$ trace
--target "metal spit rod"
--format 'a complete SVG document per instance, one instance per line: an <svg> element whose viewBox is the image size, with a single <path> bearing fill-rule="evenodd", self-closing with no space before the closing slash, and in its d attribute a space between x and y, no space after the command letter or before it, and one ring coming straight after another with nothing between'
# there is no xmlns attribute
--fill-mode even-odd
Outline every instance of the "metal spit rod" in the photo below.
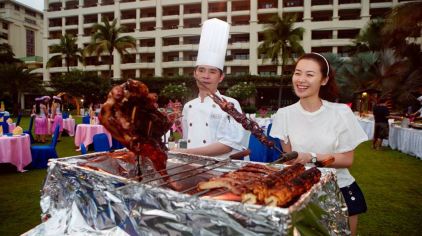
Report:
<svg viewBox="0 0 422 236"><path fill-rule="evenodd" d="M160 187L168 184L171 183L179 181L190 178L191 177L196 176L199 174L201 174L217 168L219 168L227 164L228 159L220 162L219 162L203 166L185 171L177 173L178 174L198 169L200 169L206 166L214 165L216 165L208 169L206 169L197 173L191 174L187 176L176 179L173 179L157 186L155 187Z"/></svg>
<svg viewBox="0 0 422 236"><path fill-rule="evenodd" d="M151 182L157 180L163 179L169 177L183 173L188 172L195 170L202 169L206 167L212 166L218 164L222 163L224 164L220 166L226 165L228 161L228 158L227 160L219 161L215 161L212 163L211 163L186 170L175 173L170 175L171 174L159 176L155 178L150 179L142 183L146 183ZM184 164L178 167L184 166L189 164L193 164L197 163L193 161L186 164ZM199 173L195 173L194 175L190 176L191 177L196 175L199 174ZM210 168L208 171L215 168ZM173 182L175 181L171 181L169 182ZM199 172L202 173L204 172ZM219 165L218 167L220 167Z"/></svg>

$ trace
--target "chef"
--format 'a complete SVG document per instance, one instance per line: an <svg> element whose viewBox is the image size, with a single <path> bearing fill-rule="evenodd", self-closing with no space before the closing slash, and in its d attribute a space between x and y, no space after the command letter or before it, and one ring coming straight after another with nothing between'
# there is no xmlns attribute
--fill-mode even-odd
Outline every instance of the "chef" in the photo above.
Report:
<svg viewBox="0 0 422 236"><path fill-rule="evenodd" d="M236 109L241 113L241 108L238 101L232 98L222 95L217 89L219 84L223 81L224 77L223 71L229 33L229 24L216 18L205 21L203 24L195 69L193 74L199 91L198 97L186 103L183 108L182 117L183 136L187 143L187 149L179 149L178 151L196 155L217 156L239 151L243 149L242 142L245 132L241 125L234 120L231 116L226 113L208 96L211 92L221 97L234 104Z"/></svg>

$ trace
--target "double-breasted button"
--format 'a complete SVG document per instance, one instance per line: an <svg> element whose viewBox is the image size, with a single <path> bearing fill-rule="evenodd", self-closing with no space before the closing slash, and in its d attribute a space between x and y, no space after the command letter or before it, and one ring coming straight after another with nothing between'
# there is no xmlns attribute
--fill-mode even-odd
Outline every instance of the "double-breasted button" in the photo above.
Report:
<svg viewBox="0 0 422 236"><path fill-rule="evenodd" d="M189 126L192 126L192 123L189 123Z"/></svg>
<svg viewBox="0 0 422 236"><path fill-rule="evenodd" d="M212 104L212 107L215 108L217 106L214 104Z"/></svg>
<svg viewBox="0 0 422 236"><path fill-rule="evenodd" d="M208 123L206 123L206 126L208 126Z"/></svg>
<svg viewBox="0 0 422 236"><path fill-rule="evenodd" d="M187 142L190 143L191 141L189 138Z"/></svg>
<svg viewBox="0 0 422 236"><path fill-rule="evenodd" d="M206 142L206 140L203 140L204 145Z"/></svg>
<svg viewBox="0 0 422 236"><path fill-rule="evenodd" d="M192 108L192 105L189 105L189 108Z"/></svg>

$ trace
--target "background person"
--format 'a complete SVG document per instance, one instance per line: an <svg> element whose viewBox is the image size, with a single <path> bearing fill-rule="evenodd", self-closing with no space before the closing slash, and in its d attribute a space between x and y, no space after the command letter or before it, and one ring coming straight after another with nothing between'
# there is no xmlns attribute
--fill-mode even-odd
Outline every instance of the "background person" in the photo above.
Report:
<svg viewBox="0 0 422 236"><path fill-rule="evenodd" d="M43 97L35 99L36 103L32 113L35 117L35 126L34 130L35 136L35 141L45 143L46 141L46 136L48 133L48 110L47 105L50 99L48 96L43 96Z"/></svg>
<svg viewBox="0 0 422 236"><path fill-rule="evenodd" d="M223 70L229 33L229 25L225 22L214 18L204 22L202 29L196 65L194 72L194 77L197 82L197 86L199 91L198 97L186 103L183 108L182 117L183 136L187 143L187 149L179 149L178 151L197 155L216 156L226 154L234 151L243 149L242 142L244 131L240 124L235 121L231 116L226 113L208 96L211 92L228 101L234 104L235 108L241 112L241 108L239 102L232 98L221 95L217 88L224 78Z"/></svg>
<svg viewBox="0 0 422 236"><path fill-rule="evenodd" d="M55 127L59 125L59 135L58 140L60 140L62 132L63 132L63 119L61 109L61 98L58 96L53 96L53 101L51 107L51 112L52 110L51 117L53 124L51 127L51 132L54 136Z"/></svg>
<svg viewBox="0 0 422 236"><path fill-rule="evenodd" d="M334 78L334 74L327 61L322 55L314 53L307 53L300 57L296 65L292 80L295 93L300 99L297 103L277 110L270 135L281 139L283 150L287 152L298 151L298 158L287 164L300 163L315 163L332 157L336 160L329 166L336 169L337 181L348 207L349 223L352 235L356 235L358 214L366 212L367 208L362 192L347 168L352 166L354 155L354 149L362 142L368 139L350 108L346 105L332 102L337 98L338 90Z"/></svg>
<svg viewBox="0 0 422 236"><path fill-rule="evenodd" d="M372 146L374 149L378 150L381 148L382 140L384 139L388 139L389 132L389 128L388 119L390 114L389 111L388 107L386 105L386 99L382 98L381 97L373 108L374 121L374 134Z"/></svg>

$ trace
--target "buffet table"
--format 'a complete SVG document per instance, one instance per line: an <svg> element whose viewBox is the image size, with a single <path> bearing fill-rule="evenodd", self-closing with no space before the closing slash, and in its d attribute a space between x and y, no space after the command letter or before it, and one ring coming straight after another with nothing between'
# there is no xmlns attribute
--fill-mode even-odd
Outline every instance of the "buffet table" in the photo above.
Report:
<svg viewBox="0 0 422 236"><path fill-rule="evenodd" d="M0 136L0 163L10 163L16 166L18 171L22 172L24 171L24 167L31 163L32 159L30 147L30 138L28 134L18 135L10 136L6 135Z"/></svg>
<svg viewBox="0 0 422 236"><path fill-rule="evenodd" d="M69 136L74 136L75 134L75 119L71 118L65 118L67 119L63 119L63 129L67 132Z"/></svg>
<svg viewBox="0 0 422 236"><path fill-rule="evenodd" d="M83 143L86 147L93 142L93 137L95 134L104 133L107 135L109 142L111 148L112 144L112 138L110 133L106 130L104 126L100 125L80 124L78 124L76 130L74 144L78 147Z"/></svg>
<svg viewBox="0 0 422 236"><path fill-rule="evenodd" d="M358 122L364 131L367 135L369 140L372 140L374 135L374 120L371 120L367 118L362 118L357 116L357 118Z"/></svg>
<svg viewBox="0 0 422 236"><path fill-rule="evenodd" d="M411 128L403 128L399 126L395 125L391 125L389 133L389 144L392 149L396 149L404 153L418 157L420 159L422 159L422 130L415 129Z"/></svg>

